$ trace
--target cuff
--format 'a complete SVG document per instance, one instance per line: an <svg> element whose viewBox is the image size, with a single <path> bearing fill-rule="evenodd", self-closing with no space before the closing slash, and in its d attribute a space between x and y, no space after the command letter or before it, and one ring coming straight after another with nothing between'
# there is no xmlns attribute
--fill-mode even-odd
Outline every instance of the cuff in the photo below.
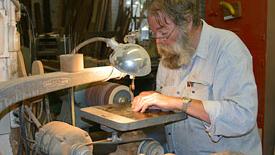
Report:
<svg viewBox="0 0 275 155"><path fill-rule="evenodd" d="M220 102L216 101L210 101L206 100L208 101L202 101L205 111L208 113L210 121L210 124L204 122L205 130L206 131L213 142L218 142L222 137L221 135L217 135L216 132L216 119L219 115L220 113L220 109L221 107Z"/></svg>

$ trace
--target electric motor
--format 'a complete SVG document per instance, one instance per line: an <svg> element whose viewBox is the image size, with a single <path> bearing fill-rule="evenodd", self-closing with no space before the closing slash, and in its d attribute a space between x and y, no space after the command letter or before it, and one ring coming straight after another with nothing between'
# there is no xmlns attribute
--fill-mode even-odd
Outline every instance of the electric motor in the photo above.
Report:
<svg viewBox="0 0 275 155"><path fill-rule="evenodd" d="M92 141L89 135L86 131L63 122L55 121L48 123L40 128L38 132L35 135L36 147L36 151L42 153L42 154L55 155L92 155L93 147L94 146L90 145Z"/></svg>

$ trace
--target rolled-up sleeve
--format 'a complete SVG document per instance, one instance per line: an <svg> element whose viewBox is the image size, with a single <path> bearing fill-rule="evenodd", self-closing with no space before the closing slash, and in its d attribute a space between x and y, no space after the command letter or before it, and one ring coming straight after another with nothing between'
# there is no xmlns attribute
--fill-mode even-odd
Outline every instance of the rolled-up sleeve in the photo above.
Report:
<svg viewBox="0 0 275 155"><path fill-rule="evenodd" d="M257 90L254 77L252 63L252 58L248 51L245 47L240 45L237 41L232 43L229 47L230 51L225 52L220 58L216 69L214 75L212 92L213 94L213 98L209 100L202 100L205 111L209 114L211 124L205 124L206 130L212 139L212 140L217 141L221 136L228 137L234 137L246 134L247 132L251 131L256 124L257 111L258 103L257 94ZM243 52L234 52L234 50L243 50Z"/></svg>

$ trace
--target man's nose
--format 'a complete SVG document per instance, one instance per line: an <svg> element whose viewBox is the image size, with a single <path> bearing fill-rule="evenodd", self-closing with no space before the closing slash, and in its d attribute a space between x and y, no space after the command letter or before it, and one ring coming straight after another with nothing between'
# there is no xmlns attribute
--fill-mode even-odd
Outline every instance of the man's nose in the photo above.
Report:
<svg viewBox="0 0 275 155"><path fill-rule="evenodd" d="M158 38L160 39L156 39L156 44L159 45L157 44L162 45L171 45L171 41L167 40L168 39L164 39Z"/></svg>
<svg viewBox="0 0 275 155"><path fill-rule="evenodd" d="M156 44L164 44L164 43L163 39L157 38L156 39Z"/></svg>

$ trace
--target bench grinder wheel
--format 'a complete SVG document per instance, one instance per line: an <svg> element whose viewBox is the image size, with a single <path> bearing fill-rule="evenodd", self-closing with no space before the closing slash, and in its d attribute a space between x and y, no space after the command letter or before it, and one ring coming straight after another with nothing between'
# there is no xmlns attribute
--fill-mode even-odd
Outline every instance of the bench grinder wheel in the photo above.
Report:
<svg viewBox="0 0 275 155"><path fill-rule="evenodd" d="M164 154L164 150L162 146L161 147L160 143L154 140L145 140L147 141L142 141L139 146L138 149L137 154L140 155L140 154L145 155L162 155Z"/></svg>

